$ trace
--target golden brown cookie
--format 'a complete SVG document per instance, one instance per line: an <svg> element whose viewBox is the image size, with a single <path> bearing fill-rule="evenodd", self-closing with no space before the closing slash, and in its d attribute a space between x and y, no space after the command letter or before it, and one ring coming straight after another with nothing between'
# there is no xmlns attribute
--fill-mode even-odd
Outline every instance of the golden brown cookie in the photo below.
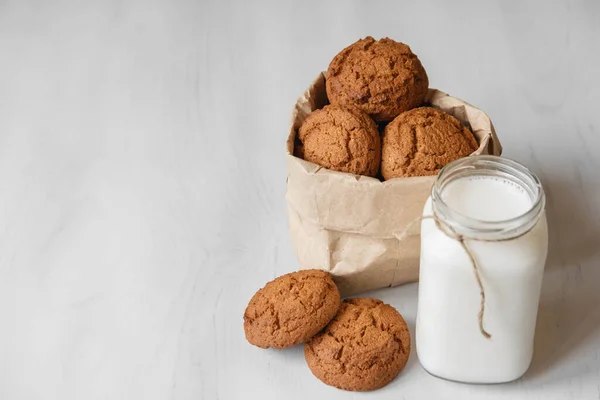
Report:
<svg viewBox="0 0 600 400"><path fill-rule="evenodd" d="M453 116L434 108L428 107L421 107L401 114L385 127L382 143L382 154L381 173L385 180L402 177L436 175L443 166L459 158L470 155L478 148L478 144L472 132Z"/></svg>
<svg viewBox="0 0 600 400"><path fill-rule="evenodd" d="M321 270L303 270L284 275L268 283L253 296L244 312L244 327L246 338L251 344L263 348L284 348L293 346L308 340L322 329L335 315L340 306L340 294L329 273Z"/></svg>
<svg viewBox="0 0 600 400"><path fill-rule="evenodd" d="M345 299L338 313L326 328L306 343L304 347L305 358L312 373L324 383L341 389L353 391L366 391L378 389L390 383L406 365L410 352L410 333L402 316L392 307L379 300L367 298Z"/></svg>
<svg viewBox="0 0 600 400"><path fill-rule="evenodd" d="M422 104L428 91L429 82L426 72L418 58L407 45L388 38L377 40L369 36L354 43L346 48L336 55L329 65L326 83L327 94L331 104L346 105L350 104L358 107L378 121L390 121L401 113Z"/></svg>
<svg viewBox="0 0 600 400"><path fill-rule="evenodd" d="M372 119L357 108L350 106L339 106L329 105L311 113L300 127L298 134L299 139L302 143L302 147L304 159L329 169L361 175L375 176L379 168L381 153L380 137L376 125Z"/></svg>

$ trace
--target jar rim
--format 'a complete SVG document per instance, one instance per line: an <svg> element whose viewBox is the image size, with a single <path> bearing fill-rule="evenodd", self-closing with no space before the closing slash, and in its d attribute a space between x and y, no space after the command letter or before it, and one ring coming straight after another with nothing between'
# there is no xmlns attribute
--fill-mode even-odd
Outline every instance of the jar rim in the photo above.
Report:
<svg viewBox="0 0 600 400"><path fill-rule="evenodd" d="M438 174L432 188L432 206L437 217L452 225L462 236L486 238L500 236L504 239L518 236L530 230L536 223L545 208L545 194L540 179L524 165L514 160L504 157L489 155L477 155L463 158L453 161L442 168ZM523 188L529 195L532 201L531 207L523 213L508 219L488 221L470 217L453 209L443 200L442 193L445 185L455 179L474 175L499 175L510 180Z"/></svg>

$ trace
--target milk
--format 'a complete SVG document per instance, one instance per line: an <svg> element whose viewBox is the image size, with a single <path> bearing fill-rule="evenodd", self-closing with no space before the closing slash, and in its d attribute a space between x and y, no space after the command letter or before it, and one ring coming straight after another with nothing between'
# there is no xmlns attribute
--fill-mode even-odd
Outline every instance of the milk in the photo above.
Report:
<svg viewBox="0 0 600 400"><path fill-rule="evenodd" d="M461 178L451 182L445 187L442 193L442 198L450 208L468 217L485 221L501 221L517 217L528 211L532 205L532 200L523 188L506 179L487 176L476 176L474 177Z"/></svg>
<svg viewBox="0 0 600 400"><path fill-rule="evenodd" d="M418 357L423 367L433 375L451 380L476 383L494 383L510 381L518 378L526 372L532 359L535 326L548 240L545 214L543 210L532 216L526 215L536 204L536 195L517 179L507 178L492 171L487 175L483 174L456 178L445 184L439 192L441 201L458 217L494 223L516 226L530 222L528 232L512 233L522 235L512 239L497 241L480 241L476 237L465 240L477 263L485 293L485 310L483 325L492 338L486 339L480 332L478 320L481 298L472 263L460 243L440 230L432 219L422 220L419 298L416 328L416 344ZM434 200L430 197L425 205L423 215L432 215Z"/></svg>

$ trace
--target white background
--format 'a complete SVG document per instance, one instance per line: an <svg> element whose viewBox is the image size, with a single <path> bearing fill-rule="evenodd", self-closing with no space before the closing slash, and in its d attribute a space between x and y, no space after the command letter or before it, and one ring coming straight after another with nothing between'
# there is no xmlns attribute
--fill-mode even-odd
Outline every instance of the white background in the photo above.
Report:
<svg viewBox="0 0 600 400"><path fill-rule="evenodd" d="M579 399L600 399L600 1L311 2L145 1L0 1L0 399L150 399ZM491 115L507 155L524 163L541 176L547 191L551 243L540 308L533 365L523 380L504 385L474 386L447 382L429 376L421 367L414 352L401 376L382 390L366 394L343 392L318 382L305 365L301 347L283 351L261 350L244 342L242 312L253 293L273 277L298 268L286 229L284 144L290 109L298 96L341 48L369 34L378 38L386 35L409 44L427 69L431 85L476 105ZM372 293L403 312L414 334L417 284Z"/></svg>

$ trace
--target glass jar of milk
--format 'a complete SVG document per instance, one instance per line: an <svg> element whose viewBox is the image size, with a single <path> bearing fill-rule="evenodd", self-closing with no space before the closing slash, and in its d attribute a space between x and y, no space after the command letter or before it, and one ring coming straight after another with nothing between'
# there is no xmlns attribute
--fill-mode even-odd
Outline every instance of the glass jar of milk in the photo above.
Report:
<svg viewBox="0 0 600 400"><path fill-rule="evenodd" d="M450 380L474 383L497 383L515 380L525 373L532 360L534 334L543 272L547 254L548 238L545 210L545 196L539 179L524 166L508 159L494 156L472 156L455 161L441 170L433 186L431 195L425 205L421 225L421 249L416 342L418 357L424 368L433 375Z"/></svg>

